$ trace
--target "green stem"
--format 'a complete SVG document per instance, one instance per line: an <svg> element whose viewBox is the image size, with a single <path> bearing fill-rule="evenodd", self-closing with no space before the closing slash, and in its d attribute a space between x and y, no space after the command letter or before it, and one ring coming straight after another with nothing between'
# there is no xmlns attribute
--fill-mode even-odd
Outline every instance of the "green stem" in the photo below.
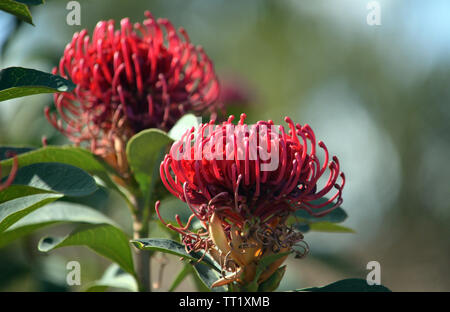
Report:
<svg viewBox="0 0 450 312"><path fill-rule="evenodd" d="M149 292L152 290L151 279L151 274L150 263L151 255L148 251L135 249L135 262L136 272L138 280L139 286L140 291L145 292ZM134 206L133 223L133 238L135 239L144 238L148 236L148 230L149 232L148 223L149 223L148 216L148 212L146 212L147 208L142 197L133 197L132 200Z"/></svg>

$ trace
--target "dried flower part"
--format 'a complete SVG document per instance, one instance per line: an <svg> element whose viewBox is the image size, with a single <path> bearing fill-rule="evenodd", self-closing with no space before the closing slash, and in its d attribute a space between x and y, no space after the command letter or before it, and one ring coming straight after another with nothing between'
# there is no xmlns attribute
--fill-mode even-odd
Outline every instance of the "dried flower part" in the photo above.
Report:
<svg viewBox="0 0 450 312"><path fill-rule="evenodd" d="M219 94L219 86L212 63L201 47L192 45L185 30L181 28L177 31L167 19L155 19L147 10L145 22L132 25L127 17L120 22L120 29L116 29L113 20L99 22L90 38L86 30L74 34L72 41L67 45L58 67L54 69L53 73L72 80L77 86L73 92L55 94L54 98L57 113L51 113L49 108L46 109L46 116L53 126L78 145L86 142L94 153L117 160L124 155L116 154L115 145L124 143L134 134L146 128L170 129L185 112L202 112L215 109L213 105Z"/></svg>
<svg viewBox="0 0 450 312"><path fill-rule="evenodd" d="M13 164L10 172L8 176L4 182L1 182L1 179L0 182L0 191L2 191L8 187L12 184L16 176L18 169L18 159L16 155L12 153L7 153L7 157L9 156L13 157ZM0 178L2 177L2 169L0 165Z"/></svg>
<svg viewBox="0 0 450 312"><path fill-rule="evenodd" d="M213 121L198 128L188 130L179 141L175 142L161 164L160 173L163 183L170 192L188 204L193 214L185 226L176 215L178 227L161 221L167 226L181 235L187 250L206 250L221 264L224 271L224 278L216 282L214 286L237 282L244 285L256 278L256 268L260 260L268 255L294 251L301 257L307 253L309 247L303 240L303 235L288 225L286 220L298 209L303 209L315 216L323 216L341 205L345 176L340 170L340 165L337 157L330 158L325 144L321 141L317 142L314 133L309 125L294 124L290 118L285 119L289 127L288 131L282 126L275 126L272 121L261 121L251 126L244 123L246 117L244 113L236 126L232 124L233 116L221 124L215 126ZM286 257L282 257L269 266L258 278L257 282L262 283L271 276L284 261ZM198 231L191 231L190 224L195 217L200 220L203 228ZM334 191L327 200L317 204L315 201ZM318 147L324 152L324 163L319 160ZM159 217L159 202L155 208ZM321 181L322 176L329 176ZM337 183L339 177L341 182Z"/></svg>

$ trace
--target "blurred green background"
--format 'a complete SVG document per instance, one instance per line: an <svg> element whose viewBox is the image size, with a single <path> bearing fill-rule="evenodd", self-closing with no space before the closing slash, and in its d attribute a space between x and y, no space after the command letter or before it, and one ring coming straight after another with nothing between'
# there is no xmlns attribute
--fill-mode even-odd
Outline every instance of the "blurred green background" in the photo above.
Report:
<svg viewBox="0 0 450 312"><path fill-rule="evenodd" d="M415 0L381 1L381 26L369 26L366 21L368 0L329 1L271 0L195 0L145 1L93 0L81 1L81 26L70 26L66 24L67 1L48 0L44 5L31 8L36 27L18 21L4 13L0 13L1 67L20 66L49 71L55 66L74 32L86 28L91 32L97 21L114 18L117 22L124 17L130 17L132 21L143 21L143 11L148 9L157 17L168 17L176 27L183 26L188 32L193 43L202 45L213 61L220 77L225 82L237 84L249 93L249 101L235 103L229 111L247 113L250 122L262 119L271 119L280 124L287 115L300 124L308 123L333 154L338 156L347 178L344 194L344 208L350 216L344 224L356 230L356 234L307 233L305 237L311 248L309 256L301 260L289 260L287 273L280 290L327 284L339 279L350 277L366 278L366 264L373 260L381 263L381 283L395 291L450 291L450 165L450 2L446 0L425 1ZM36 250L37 240L49 231L67 233L67 225L47 229L0 249L0 290L26 291L61 290L78 290L65 284L67 262L74 259L81 263L83 284L100 278L108 262L84 248L66 248L44 255ZM41 136L46 135L50 144L64 143L65 139L46 122L42 109L52 101L51 95L39 95L0 103L0 144L41 146ZM98 195L99 208L129 229L130 220L125 206L116 195L105 192ZM176 257L169 256L164 281L159 290L166 290L180 265ZM194 290L192 282L188 280L177 290ZM155 271L161 264L158 256L153 264Z"/></svg>

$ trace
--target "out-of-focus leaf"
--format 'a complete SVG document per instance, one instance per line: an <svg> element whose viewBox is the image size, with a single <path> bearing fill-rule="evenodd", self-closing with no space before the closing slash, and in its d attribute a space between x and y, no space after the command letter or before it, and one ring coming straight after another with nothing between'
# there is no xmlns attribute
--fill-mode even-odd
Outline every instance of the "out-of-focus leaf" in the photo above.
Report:
<svg viewBox="0 0 450 312"><path fill-rule="evenodd" d="M130 274L121 269L117 264L113 263L107 269L101 279L94 282L90 284L86 287L85 291L90 292L101 292L105 291L109 288L113 288L124 289L128 291L134 292L138 291L138 285L135 278Z"/></svg>
<svg viewBox="0 0 450 312"><path fill-rule="evenodd" d="M312 230L311 225L318 222L323 223L340 223L346 220L347 214L342 207L337 207L329 213L321 217L315 217L311 215L305 210L299 210L295 211L294 216L290 217L288 221L288 224L294 225L296 229L303 233L305 233ZM329 200L325 197L311 202L316 205L323 204ZM313 211L318 213L332 208L333 204L329 204L319 209Z"/></svg>
<svg viewBox="0 0 450 312"><path fill-rule="evenodd" d="M380 285L369 285L366 280L362 279L352 278L350 279L346 279L338 281L322 287L315 287L296 290L297 291L323 292L391 292L387 287Z"/></svg>
<svg viewBox="0 0 450 312"><path fill-rule="evenodd" d="M5 245L16 239L24 236L41 228L52 225L69 222L72 223L107 224L115 225L114 221L97 211L80 205L58 201L59 202L52 203L32 212L21 219L0 235L0 247Z"/></svg>
<svg viewBox="0 0 450 312"><path fill-rule="evenodd" d="M19 67L10 67L0 71L0 101L37 94L45 93L68 92L73 90L76 86L72 82L59 76L32 69L30 69ZM0 9L2 4L4 2L0 2Z"/></svg>
<svg viewBox="0 0 450 312"><path fill-rule="evenodd" d="M69 246L84 246L89 248L118 264L122 269L134 276L135 275L133 261L128 236L120 229L109 224L98 224L92 225L81 225L71 233L64 237L45 237L40 240L38 247L39 251L46 252L59 248Z"/></svg>
<svg viewBox="0 0 450 312"><path fill-rule="evenodd" d="M177 121L177 122L171 129L168 133L168 136L174 140L175 141L179 140L181 137L185 132L193 127L198 127L199 123L198 117L192 114L186 114Z"/></svg>
<svg viewBox="0 0 450 312"><path fill-rule="evenodd" d="M187 204L179 199L172 196L165 199L161 200L161 205L160 214L162 218L165 222L170 223L176 224L175 215L179 215L181 222L187 222L189 218L192 213ZM154 214L154 219L159 221L158 217Z"/></svg>
<svg viewBox="0 0 450 312"><path fill-rule="evenodd" d="M344 210L343 208L339 207L329 213L321 217L315 217L310 215L307 211L303 210L297 210L294 215L298 218L306 220L309 222L327 222L340 223L346 220L347 216L347 214ZM317 210L314 210L314 212L320 212L326 210L332 206L333 205L328 205L324 207ZM323 201L321 198L320 202L315 203L317 204Z"/></svg>
<svg viewBox="0 0 450 312"><path fill-rule="evenodd" d="M314 223L311 223L309 226L311 231L326 232L347 233L356 233L353 229L337 224L329 222L318 222Z"/></svg>
<svg viewBox="0 0 450 312"><path fill-rule="evenodd" d="M0 0L0 10L7 12L32 25L34 25L33 22L31 14L27 6L21 1L6 0L2 0L1 2Z"/></svg>

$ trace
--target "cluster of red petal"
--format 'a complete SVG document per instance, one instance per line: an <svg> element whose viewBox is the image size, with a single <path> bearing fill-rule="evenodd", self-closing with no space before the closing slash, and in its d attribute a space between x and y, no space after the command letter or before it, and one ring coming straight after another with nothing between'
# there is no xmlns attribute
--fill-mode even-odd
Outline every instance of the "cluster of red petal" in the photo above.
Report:
<svg viewBox="0 0 450 312"><path fill-rule="evenodd" d="M54 95L57 113L51 113L48 107L45 114L52 125L77 144L84 142L90 143L92 150L101 155L105 150L114 146L113 137L117 136L126 138L146 128L157 128L168 130L186 112L202 112L208 109L213 110L213 104L219 96L219 85L211 61L201 48L193 45L184 29L180 28L177 32L173 25L166 19L155 19L147 10L145 22L132 25L128 18L122 19L119 31L114 29L114 21L102 21L97 24L91 39L85 30L74 34L72 41L67 45L58 67L53 72L70 79L77 85L74 91Z"/></svg>
<svg viewBox="0 0 450 312"><path fill-rule="evenodd" d="M197 136L194 129L187 131L181 139L173 144L169 153L165 157L160 167L160 173L163 183L170 192L188 204L194 215L200 219L206 227L210 216L214 213L240 227L247 221L255 218L265 224L273 224L298 209L303 209L315 216L324 216L342 204L342 192L345 182L345 176L340 170L340 165L337 157L330 158L325 144L321 141L317 142L313 131L309 125L294 124L290 118L285 117L290 129L286 132L283 126L277 126L278 131L262 133L261 126L274 126L272 121L261 121L251 127L244 124L244 113L234 131L227 131L232 124L233 116L223 123L215 127L213 131L205 135L206 129L214 123L202 124L197 130ZM252 137L259 136L257 150L267 150L272 157L279 157L278 166L272 170L261 171L261 164L269 163L272 159L263 159L260 153L252 156L251 145ZM319 180L328 170L328 178L322 188L318 187ZM324 151L324 160L322 165L317 154L318 146ZM324 201L323 198L334 189L334 194ZM226 158L230 153L235 155L234 159ZM247 129L243 134L236 129ZM230 224L224 223L225 230ZM200 157L195 157L195 153L200 153ZM341 184L336 182L341 176ZM182 234L187 232L178 231Z"/></svg>

